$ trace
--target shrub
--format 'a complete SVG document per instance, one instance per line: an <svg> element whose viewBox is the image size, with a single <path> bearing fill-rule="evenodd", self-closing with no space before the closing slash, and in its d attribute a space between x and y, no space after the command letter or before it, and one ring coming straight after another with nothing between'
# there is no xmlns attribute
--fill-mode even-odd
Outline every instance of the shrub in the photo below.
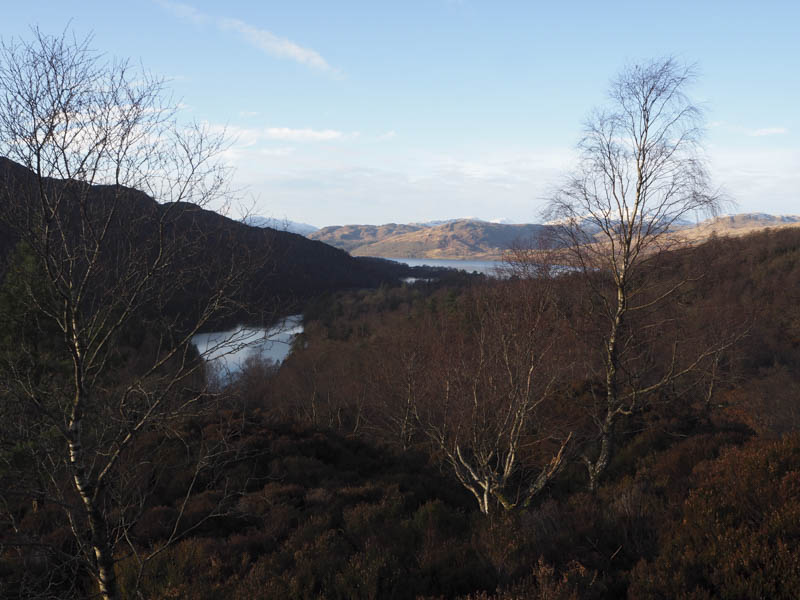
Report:
<svg viewBox="0 0 800 600"><path fill-rule="evenodd" d="M717 459L698 465L694 474L695 486L682 506L680 520L667 529L657 557L652 561L641 561L633 571L630 592L632 598L674 597L765 598L796 598L800 581L800 435L794 434L776 442L755 441L741 448L729 449Z"/></svg>

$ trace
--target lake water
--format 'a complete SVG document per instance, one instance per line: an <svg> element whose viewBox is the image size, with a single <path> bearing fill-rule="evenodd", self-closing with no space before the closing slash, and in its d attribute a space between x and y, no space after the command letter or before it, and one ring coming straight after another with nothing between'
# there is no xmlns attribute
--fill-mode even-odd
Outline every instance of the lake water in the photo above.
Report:
<svg viewBox="0 0 800 600"><path fill-rule="evenodd" d="M288 354L295 336L303 332L302 315L291 315L270 328L237 327L228 331L206 333L195 335L192 340L201 355L221 372L231 374L238 372L249 358L256 357L270 360L278 364L284 360Z"/></svg>
<svg viewBox="0 0 800 600"><path fill-rule="evenodd" d="M387 258L390 260L406 264L410 266L419 266L442 267L457 269L466 271L470 273L477 271L477 272L489 275L494 275L497 268L502 266L503 263L496 261L466 260L439 259L419 258Z"/></svg>

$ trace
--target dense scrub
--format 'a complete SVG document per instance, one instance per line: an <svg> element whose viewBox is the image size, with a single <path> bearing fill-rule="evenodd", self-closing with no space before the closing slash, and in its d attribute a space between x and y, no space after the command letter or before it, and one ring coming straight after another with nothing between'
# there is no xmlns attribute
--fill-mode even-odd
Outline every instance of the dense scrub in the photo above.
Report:
<svg viewBox="0 0 800 600"><path fill-rule="evenodd" d="M256 420L247 426L239 443L247 448L248 458L233 466L241 480L228 482L239 491L215 517L206 521L193 535L168 548L154 560L140 590L148 597L237 598L270 597L294 598L413 597L418 593L434 592L448 595L494 585L493 570L469 545L469 515L462 495L448 486L448 482L415 457L396 457L333 434L269 425ZM142 544L158 544L165 534L159 527L163 513L175 509L174 502L152 507L141 519ZM216 506L220 490L212 489L192 499L187 525ZM133 557L119 565L124 589L132 589L138 566Z"/></svg>
<svg viewBox="0 0 800 600"><path fill-rule="evenodd" d="M481 513L432 431L455 438L464 458L475 458L493 411L466 411L454 406L457 386L468 382L482 399L500 398L516 389L504 383L517 364L496 359L517 340L513 327L493 341L483 324L488 305L520 330L530 330L531 281L446 285L431 283L332 295L308 307L304 333L280 370L254 361L231 388L236 393L225 411L175 425L172 441L154 435L137 448L131 462L152 456L152 466L138 475L151 491L135 516L134 536L117 565L120 586L128 597L169 598L460 598L509 600L513 598L793 598L800 594L800 403L800 234L777 230L737 240L720 239L661 259L653 289L685 281L637 356L640 377L654 377L677 346L683 358L722 338L735 339L625 417L616 433L619 441L603 482L591 493L579 457L590 445L598 381L588 352L593 342L590 319L580 322L586 300L566 275L552 282L541 342L551 358L536 365L538 403L523 427L507 489L519 495L563 445L563 463L530 502L492 502L488 516ZM50 582L65 596L83 596L91 586L70 564L69 538L53 518L57 505L20 503L14 507L14 527L36 534L50 553L19 555L4 548L0 565L8 596L49 568ZM225 460L213 469L196 469L191 460L193 447L217 445ZM485 376L457 379L477 367ZM162 547L143 567L137 559ZM507 405L497 402L494 416L501 417Z"/></svg>

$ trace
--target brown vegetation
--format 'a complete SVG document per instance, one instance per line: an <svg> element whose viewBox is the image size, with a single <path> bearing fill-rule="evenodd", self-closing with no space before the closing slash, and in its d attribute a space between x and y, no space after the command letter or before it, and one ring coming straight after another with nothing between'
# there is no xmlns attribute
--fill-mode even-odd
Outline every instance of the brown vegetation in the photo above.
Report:
<svg viewBox="0 0 800 600"><path fill-rule="evenodd" d="M595 429L592 413L595 381L581 356L594 342L582 339L570 320L582 300L568 275L546 283L561 302L542 330L522 325L537 314L533 301L543 284L516 280L444 286L432 283L335 295L308 308L305 334L279 371L254 363L231 388L243 406L176 427L176 438L146 437L127 461L151 456L153 466L129 481L151 481L146 500L131 518L130 539L137 552L154 555L141 572L134 554L119 553L117 571L123 596L138 584L147 597L508 598L792 597L799 538L796 527L799 440L788 432L796 429L800 340L796 290L800 289L800 236L788 229L735 240L721 240L664 257L656 278L666 286L705 265L705 276L692 279L680 296L681 321L667 317L649 343L648 360L658 362L671 356L674 334L703 347L707 335L749 320L748 335L720 356L715 366L694 371L619 422L617 448L603 481L589 494L587 474L575 459ZM481 438L458 437L463 447L488 439L513 397L504 360L485 360L480 377L473 377L482 342L486 358L531 329L535 334L538 376L551 386L524 424L516 459L519 467L505 484L508 496L519 499L572 432L562 466L530 503L494 504L488 519L458 477L443 448L424 431L446 387L447 370L459 368L487 403L482 414L452 405L448 423L478 424ZM44 582L63 596L82 596L92 584L71 559L74 549L57 517L59 507L43 499L33 504L8 498L12 520L3 524L40 541L41 552L3 550L4 593L34 592ZM182 495L199 449L219 447L222 467L200 470L189 497ZM166 548L177 517L179 541ZM515 361L527 354L516 345Z"/></svg>
<svg viewBox="0 0 800 600"><path fill-rule="evenodd" d="M628 72L614 89L621 114L597 115L587 135L583 170L557 196L573 270L525 261L532 255L520 249L504 280L452 274L438 281L327 294L306 306L303 333L281 368L257 359L213 394L207 372L189 339L206 323L250 306L255 296L241 293L263 265L242 260L230 228L194 204L223 189L206 136L165 147L173 122L160 119L157 82L129 83L124 65L100 69L86 46L40 36L35 44L6 48L0 79L7 100L0 111L0 131L29 169L3 161L2 214L5 229L0 314L0 596L28 598L552 598L793 598L800 592L800 446L797 393L800 383L800 230L784 229L736 239L713 239L697 248L673 247L667 225L686 211L713 205L701 166L677 147L696 133L691 122L675 136L672 127L695 113L679 93L687 74L669 61ZM588 246L582 224L588 210L606 243ZM126 184L180 194L159 205ZM632 123L630 154L619 146L619 129ZM73 130L75 114L91 114L90 131ZM302 290L332 287L299 277ZM648 119L670 114L665 130ZM207 261L206 248L227 249ZM142 128L157 135L129 140Z"/></svg>

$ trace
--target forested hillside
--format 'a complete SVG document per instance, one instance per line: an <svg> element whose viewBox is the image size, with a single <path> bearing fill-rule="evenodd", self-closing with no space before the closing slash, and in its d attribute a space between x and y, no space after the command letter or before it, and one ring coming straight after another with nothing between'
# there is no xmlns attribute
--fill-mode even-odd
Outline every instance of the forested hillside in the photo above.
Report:
<svg viewBox="0 0 800 600"><path fill-rule="evenodd" d="M102 224L107 215L111 215L109 248L122 248L127 244L144 243L171 214L181 214L172 225L174 236L183 236L202 246L202 250L189 252L189 246L170 266L176 279L183 273L197 273L202 269L205 273L194 278L191 286L181 292L182 297L174 299L171 311L189 313L193 295L202 295L204 283L213 286L215 267L218 278L234 262L247 279L238 285L240 311L228 318L258 322L299 306L307 299L324 292L339 289L378 286L412 274L412 270L398 263L354 258L343 251L296 234L263 227L251 227L209 210L187 204L180 206L159 204L142 192L110 186L88 186L88 193L82 184L47 178L46 185L51 186L53 195L63 192L76 200L84 194L96 214L92 217ZM33 172L0 156L0 180L2 211L20 218L33 218L30 203L35 202L35 188L39 185ZM8 266L8 257L20 239L15 229L9 227L8 221L0 221L0 281ZM74 236L79 233L82 222L76 217L72 223ZM125 202L115 202L121 191Z"/></svg>
<svg viewBox="0 0 800 600"><path fill-rule="evenodd" d="M659 259L656 288L685 282L655 328L637 347L637 376L649 381L671 367L676 349L693 367L621 419L615 429L616 449L600 484L592 491L580 456L594 447L594 407L602 386L593 354L592 319L576 276L401 286L330 295L307 306L304 333L281 368L253 361L234 384L225 406L217 413L175 423L179 435L166 442L154 434L144 439L126 460L150 458L137 476L151 491L134 513L128 549L120 552L117 573L123 596L217 598L534 598L795 597L798 587L800 439L797 400L800 387L800 234L790 230L715 241ZM73 549L53 503L20 501L12 507L15 528L41 543L47 552L2 555L6 595L44 587L63 596L83 596L92 586L70 559ZM214 446L225 460L208 469L190 468L193 447ZM485 506L473 491L488 479L495 482ZM698 362L689 359L711 347L719 349ZM512 418L520 406L527 412L523 422Z"/></svg>

